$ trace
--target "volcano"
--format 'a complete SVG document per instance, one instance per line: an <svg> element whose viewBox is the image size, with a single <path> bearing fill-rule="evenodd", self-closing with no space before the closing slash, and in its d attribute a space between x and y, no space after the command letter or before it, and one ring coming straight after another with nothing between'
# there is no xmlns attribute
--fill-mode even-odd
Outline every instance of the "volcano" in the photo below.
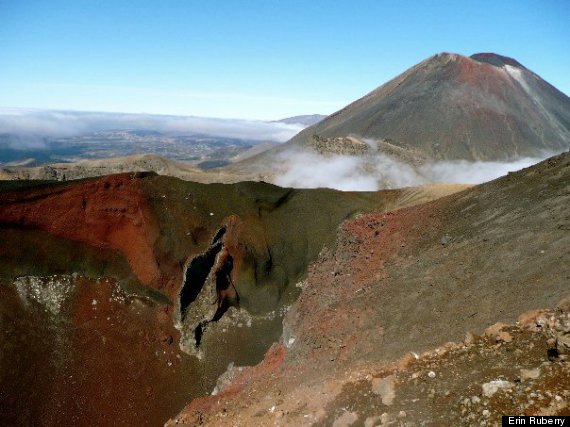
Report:
<svg viewBox="0 0 570 427"><path fill-rule="evenodd" d="M468 57L451 53L439 53L423 61L322 121L302 131L291 140L289 144L316 146L352 138L371 140L397 151L403 149L430 160L464 159L469 160L502 160L562 151L570 146L570 98L514 59L492 53L479 53Z"/></svg>

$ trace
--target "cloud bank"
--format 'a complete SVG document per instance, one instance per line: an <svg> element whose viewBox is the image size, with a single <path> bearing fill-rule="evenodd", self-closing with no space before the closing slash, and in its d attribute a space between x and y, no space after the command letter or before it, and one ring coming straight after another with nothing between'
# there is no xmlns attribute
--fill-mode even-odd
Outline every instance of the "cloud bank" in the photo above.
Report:
<svg viewBox="0 0 570 427"><path fill-rule="evenodd" d="M263 141L284 142L291 138L304 127L299 124L290 124L279 122L270 122L234 119L223 119L186 116L170 116L139 114L107 113L13 109L0 109L0 134L10 134L23 136L19 139L22 145L17 148L24 149L33 149L36 145L39 137L65 137L76 136L99 131L134 129L182 133L194 133L256 141ZM29 147L24 144L32 135L36 138Z"/></svg>
<svg viewBox="0 0 570 427"><path fill-rule="evenodd" d="M281 154L276 163L281 164L273 183L284 187L307 188L331 188L346 191L375 191L381 189L390 189L436 183L480 184L540 162L554 153L546 154L540 157L527 157L508 162L472 162L464 160L431 162L415 167L380 153L368 156L320 155L308 150L296 150Z"/></svg>
<svg viewBox="0 0 570 427"><path fill-rule="evenodd" d="M414 169L406 164L397 161L387 156L353 156L339 155L323 156L308 150L288 151L279 157L277 163L281 165L281 169L274 181L275 184L286 187L305 188L331 188L346 191L373 191L383 188L394 188L417 185L422 178L417 173Z"/></svg>
<svg viewBox="0 0 570 427"><path fill-rule="evenodd" d="M478 184L492 180L507 174L533 165L555 154L553 153L540 157L527 157L521 158L508 162L484 162L482 161L472 162L461 160L436 162L424 165L420 168L420 172L431 182L436 183L453 183Z"/></svg>

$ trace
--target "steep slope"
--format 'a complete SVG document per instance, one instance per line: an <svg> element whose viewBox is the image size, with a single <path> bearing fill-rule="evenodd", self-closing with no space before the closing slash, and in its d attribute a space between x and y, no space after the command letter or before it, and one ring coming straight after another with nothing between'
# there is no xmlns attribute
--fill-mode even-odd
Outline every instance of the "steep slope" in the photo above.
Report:
<svg viewBox="0 0 570 427"><path fill-rule="evenodd" d="M461 189L454 187L432 187L372 193L344 193L328 190L294 190L261 183L246 182L233 185L193 183L149 173L114 175L70 182L20 181L0 181L0 344L0 425L158 425L174 415L190 398L208 393L229 363L255 364L281 333L284 310L300 291L295 285L324 246L333 246L336 228L344 219L373 210L389 210L418 203Z"/></svg>
<svg viewBox="0 0 570 427"><path fill-rule="evenodd" d="M282 340L273 346L262 363L253 368L232 369L220 380L217 396L194 400L173 423L213 425L332 425L364 425L388 424L401 425L492 425L501 414L567 413L569 394L561 394L569 381L570 370L566 364L570 329L568 301L560 311L530 312L517 325L492 327L483 338L476 336L495 322L512 322L529 310L551 308L570 293L570 215L570 153L565 153L519 172L436 201L391 212L366 214L344 222L338 234L336 249L323 252L311 266L300 296L285 316ZM503 390L494 397L481 385L493 382L513 391L508 397ZM451 341L461 341L467 331L474 331L463 344L448 345L416 358L411 352L421 353Z"/></svg>
<svg viewBox="0 0 570 427"><path fill-rule="evenodd" d="M442 53L429 58L406 71L367 95L298 134L290 142L301 145L315 145L314 136L321 139L342 138L353 136L359 139L370 139L408 150L417 150L428 159L500 160L521 156L534 156L543 152L560 152L570 146L570 98L512 59L494 54L478 54L468 57L456 54Z"/></svg>

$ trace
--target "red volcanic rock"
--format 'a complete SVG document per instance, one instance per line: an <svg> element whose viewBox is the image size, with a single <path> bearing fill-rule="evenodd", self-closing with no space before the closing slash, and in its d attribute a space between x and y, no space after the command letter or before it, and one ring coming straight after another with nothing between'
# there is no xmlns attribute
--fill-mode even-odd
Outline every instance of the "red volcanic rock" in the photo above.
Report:
<svg viewBox="0 0 570 427"><path fill-rule="evenodd" d="M0 198L0 222L24 228L33 228L43 230L57 236L86 243L104 249L117 250L124 254L136 276L144 285L156 285L160 278L160 274L153 249L153 245L159 233L158 224L140 188L140 181L134 174L124 174L104 177L67 186L41 188L4 194Z"/></svg>
<svg viewBox="0 0 570 427"><path fill-rule="evenodd" d="M174 420L170 420L165 426L171 426L182 423L192 425L199 425L204 416L218 413L225 408L232 405L232 400L239 396L249 386L254 383L265 380L270 376L274 378L284 362L287 351L285 347L275 343L267 352L263 361L254 367L247 367L233 380L231 386L220 393L216 395L199 398L194 400L184 408L181 414Z"/></svg>

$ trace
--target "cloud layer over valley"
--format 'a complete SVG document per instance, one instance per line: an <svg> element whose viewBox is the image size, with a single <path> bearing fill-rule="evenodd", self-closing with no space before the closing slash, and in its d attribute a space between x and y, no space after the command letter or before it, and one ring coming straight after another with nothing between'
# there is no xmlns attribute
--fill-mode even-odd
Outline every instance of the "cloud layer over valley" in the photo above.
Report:
<svg viewBox="0 0 570 427"><path fill-rule="evenodd" d="M35 149L42 148L38 138L48 137L52 138L78 136L94 132L126 129L149 130L167 133L202 134L255 141L263 141L284 142L303 129L303 125L278 122L269 122L234 119L223 119L182 116L112 113L15 109L0 109L0 134L8 134L18 136L10 142L10 149Z"/></svg>
<svg viewBox="0 0 570 427"><path fill-rule="evenodd" d="M202 162L218 167L229 164L252 147L264 142L280 143L288 140L305 127L301 124L291 123L157 115L14 109L0 109L0 162L7 165L34 161L36 165L48 163L73 162L84 159L106 158L143 153L157 154L170 159L193 162L201 167ZM416 156L404 159L383 153L381 144L372 139L354 137L349 141L359 142L367 148L357 155L340 155L335 149L336 138L331 139L323 152L297 144L282 145L276 152L268 151L254 169L261 171L260 178L284 187L309 188L325 187L346 191L372 191L437 183L479 184L532 165L556 153L544 152L532 157L525 157L503 161L477 161L457 160L420 162ZM250 173L251 164L238 162L233 164L242 179L258 179L258 172ZM170 137L173 135L199 135L191 138ZM212 170L212 181L217 180L217 170Z"/></svg>
<svg viewBox="0 0 570 427"><path fill-rule="evenodd" d="M458 160L427 162L419 166L413 166L381 153L363 156L337 155L320 155L311 150L292 150L280 154L276 162L279 166L274 183L283 187L312 188L326 187L346 191L371 191L436 183L479 184L535 164L554 154L550 153L535 157L526 157L506 162L491 162Z"/></svg>

